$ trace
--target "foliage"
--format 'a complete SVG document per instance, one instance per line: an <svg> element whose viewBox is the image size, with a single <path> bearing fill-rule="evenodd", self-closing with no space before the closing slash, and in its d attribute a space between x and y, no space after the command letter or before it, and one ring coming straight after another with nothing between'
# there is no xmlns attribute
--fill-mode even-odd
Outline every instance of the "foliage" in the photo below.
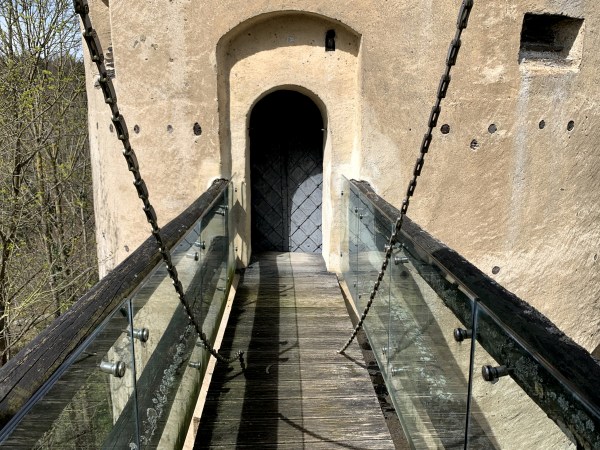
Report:
<svg viewBox="0 0 600 450"><path fill-rule="evenodd" d="M85 82L78 23L69 0L0 0L0 362L4 363L28 339L67 309L96 279L90 164L87 137Z"/></svg>

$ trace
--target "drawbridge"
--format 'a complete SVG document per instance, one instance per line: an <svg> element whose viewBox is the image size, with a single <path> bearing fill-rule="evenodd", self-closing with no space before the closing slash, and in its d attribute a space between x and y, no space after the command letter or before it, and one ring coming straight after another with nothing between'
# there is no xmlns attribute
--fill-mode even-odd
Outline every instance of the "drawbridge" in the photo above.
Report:
<svg viewBox="0 0 600 450"><path fill-rule="evenodd" d="M599 448L598 363L551 324L545 317L507 291L408 219L392 252L390 267L357 341L338 354L368 296L399 211L375 193L366 182L347 180L338 195L344 199L343 272L329 274L319 253L261 252L246 269L236 270L234 241L231 234L232 183L221 179L162 231L195 317L200 323L206 338L228 362L217 361L196 334L183 307L173 295L168 271L151 238L102 280L72 308L0 370L2 429L0 436L2 448L353 448L498 448ZM235 356L242 350L242 364Z"/></svg>
<svg viewBox="0 0 600 450"><path fill-rule="evenodd" d="M262 239L252 243L255 253L246 268L236 256L235 198L232 180L219 179L172 222L160 228L106 68L97 34L92 27L86 0L76 0L91 58L99 69L98 83L111 110L113 123L153 235L0 370L0 446L12 449L272 448L359 449L600 449L600 365L534 308L510 293L409 219L407 212L437 123L473 1L464 0L425 135L406 195L399 210L375 192L368 183L339 176L341 190L337 191L340 271L329 274L321 255L320 222L311 215L320 208L322 178L313 169L323 164L319 157L322 141L303 132L294 137L294 151L283 156L276 147L252 162L266 187L252 192L263 201L252 212L265 223L252 231ZM299 192L308 186L307 193L298 197L276 187L295 183ZM287 102L296 94L285 93L273 102ZM282 245L293 252L271 251L270 245ZM307 157L306 144L318 149ZM256 120L253 134L265 123ZM325 126L317 120L312 128Z"/></svg>

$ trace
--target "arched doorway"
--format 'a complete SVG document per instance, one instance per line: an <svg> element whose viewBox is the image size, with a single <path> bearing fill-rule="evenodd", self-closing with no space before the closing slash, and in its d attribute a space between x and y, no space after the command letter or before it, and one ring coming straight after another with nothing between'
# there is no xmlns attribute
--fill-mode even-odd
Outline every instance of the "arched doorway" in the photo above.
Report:
<svg viewBox="0 0 600 450"><path fill-rule="evenodd" d="M310 98L298 92L289 90L279 90L267 95L256 104L252 111L250 121L250 150L252 217L252 247L254 252L269 251L322 252L323 131L323 120L320 110Z"/></svg>

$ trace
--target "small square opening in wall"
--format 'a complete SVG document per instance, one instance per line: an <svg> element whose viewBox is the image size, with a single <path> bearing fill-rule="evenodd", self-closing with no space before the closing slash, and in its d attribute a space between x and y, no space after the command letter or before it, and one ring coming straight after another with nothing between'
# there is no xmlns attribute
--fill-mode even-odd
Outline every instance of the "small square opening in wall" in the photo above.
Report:
<svg viewBox="0 0 600 450"><path fill-rule="evenodd" d="M568 66L579 65L581 58L583 38L583 19L559 15L525 13L521 35L521 41L519 57L519 62L539 62L551 66Z"/></svg>

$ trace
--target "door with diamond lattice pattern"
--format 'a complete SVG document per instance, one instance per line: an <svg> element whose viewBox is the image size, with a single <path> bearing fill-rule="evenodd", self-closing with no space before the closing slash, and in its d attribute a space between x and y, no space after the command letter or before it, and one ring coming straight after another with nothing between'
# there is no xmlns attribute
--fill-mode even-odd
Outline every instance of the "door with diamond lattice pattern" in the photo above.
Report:
<svg viewBox="0 0 600 450"><path fill-rule="evenodd" d="M309 98L295 91L276 91L260 100L253 109L250 122L250 144L252 215L252 246L254 252L269 251L322 252L322 240L323 126L321 112Z"/></svg>

